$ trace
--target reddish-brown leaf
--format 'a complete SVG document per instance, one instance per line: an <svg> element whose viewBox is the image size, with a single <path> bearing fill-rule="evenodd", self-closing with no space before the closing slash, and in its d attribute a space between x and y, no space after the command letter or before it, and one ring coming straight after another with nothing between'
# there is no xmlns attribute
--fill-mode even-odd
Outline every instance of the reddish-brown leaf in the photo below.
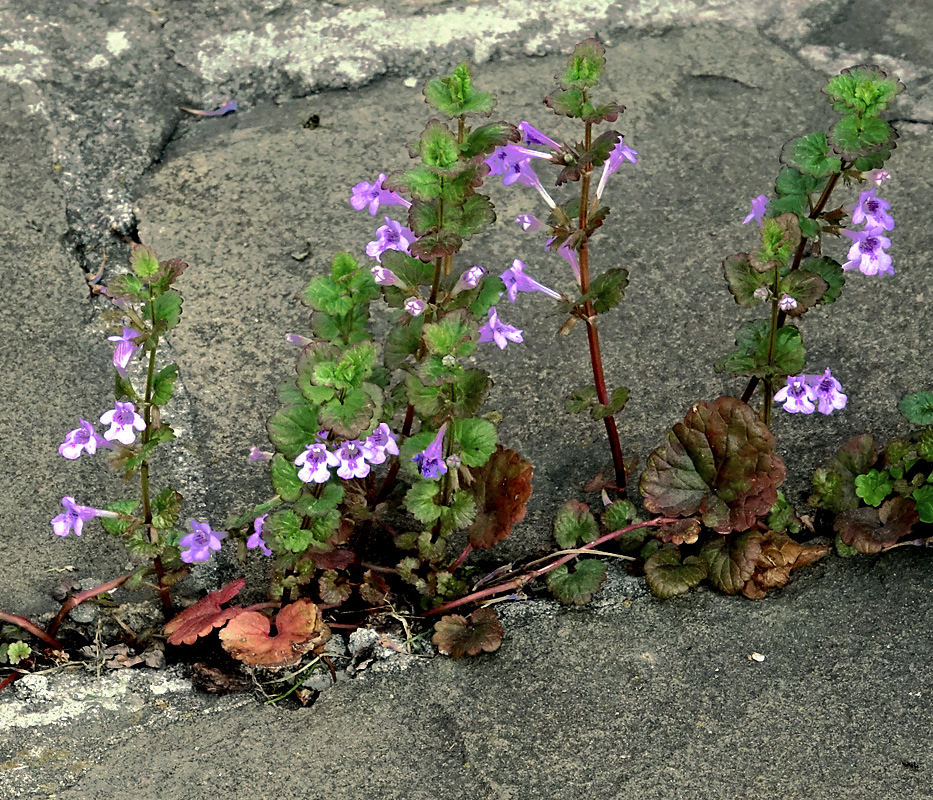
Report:
<svg viewBox="0 0 933 800"><path fill-rule="evenodd" d="M216 627L222 626L229 620L242 613L242 608L236 607L221 609L222 604L228 602L246 586L246 579L240 578L228 584L218 591L211 592L205 597L183 611L164 625L164 631L168 636L168 644L192 644L200 637L208 634Z"/></svg>
<svg viewBox="0 0 933 800"><path fill-rule="evenodd" d="M435 624L435 633L432 640L440 652L453 658L459 658L465 655L474 656L482 652L493 652L499 648L504 632L495 610L491 608L483 608L475 610L469 620L459 615L445 616Z"/></svg>
<svg viewBox="0 0 933 800"><path fill-rule="evenodd" d="M666 543L677 545L694 543L698 540L701 527L699 520L692 518L679 519L664 523L656 528L656 537Z"/></svg>
<svg viewBox="0 0 933 800"><path fill-rule="evenodd" d="M306 652L322 649L330 637L330 629L324 624L319 608L308 599L302 598L284 607L276 615L276 635L270 637L270 623L267 617L257 612L244 612L231 621L219 634L223 647L235 658L251 666L261 666L273 669L297 663Z"/></svg>
<svg viewBox="0 0 933 800"><path fill-rule="evenodd" d="M838 533L845 544L855 547L860 553L872 554L881 552L893 546L902 538L908 535L913 527L920 520L913 498L895 497L885 502L879 509L864 507L845 511L838 515L834 523L834 530Z"/></svg>
<svg viewBox="0 0 933 800"><path fill-rule="evenodd" d="M372 570L368 570L364 573L363 581L358 590L361 597L370 607L380 607L386 605L391 597L391 589L387 583L380 574Z"/></svg>
<svg viewBox="0 0 933 800"><path fill-rule="evenodd" d="M802 545L779 532L769 531L764 535L760 554L756 563L755 571L742 590L743 594L751 599L762 599L769 589L783 587L789 581L790 571L814 562L828 553L831 548L827 545Z"/></svg>
<svg viewBox="0 0 933 800"><path fill-rule="evenodd" d="M514 451L497 446L496 451L483 467L473 471L475 482L473 490L477 508L477 516L467 531L470 544L476 549L490 549L509 535L513 526L525 518L526 504L532 493L533 466Z"/></svg>

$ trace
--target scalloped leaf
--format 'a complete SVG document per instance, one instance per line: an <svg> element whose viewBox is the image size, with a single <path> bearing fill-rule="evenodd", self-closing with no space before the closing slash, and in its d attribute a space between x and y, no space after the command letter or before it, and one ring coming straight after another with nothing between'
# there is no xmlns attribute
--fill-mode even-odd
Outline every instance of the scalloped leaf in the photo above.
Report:
<svg viewBox="0 0 933 800"><path fill-rule="evenodd" d="M487 420L480 418L469 418L467 419L454 419L452 427L452 437L460 446L460 458L467 467L482 467L496 450L497 436L495 425Z"/></svg>
<svg viewBox="0 0 933 800"><path fill-rule="evenodd" d="M334 570L325 570L318 580L319 594L322 602L329 605L340 605L350 597L352 589L346 577L340 575Z"/></svg>
<svg viewBox="0 0 933 800"><path fill-rule="evenodd" d="M933 425L933 392L925 391L920 391L904 397L899 404L898 407L901 412L911 423L919 425Z"/></svg>
<svg viewBox="0 0 933 800"><path fill-rule="evenodd" d="M769 589L783 587L788 581L792 570L811 564L831 551L831 546L824 544L802 545L787 536L774 531L768 531L764 536L760 555L756 563L754 572L741 591L749 599L762 599Z"/></svg>
<svg viewBox="0 0 933 800"><path fill-rule="evenodd" d="M495 452L481 469L472 470L474 481L471 487L476 504L476 518L467 530L470 545L478 549L489 549L509 535L513 527L524 519L528 501L532 493L533 466L515 451L498 446Z"/></svg>
<svg viewBox="0 0 933 800"><path fill-rule="evenodd" d="M895 487L887 471L882 472L872 469L868 473L855 476L856 494L865 501L867 505L878 508Z"/></svg>
<svg viewBox="0 0 933 800"><path fill-rule="evenodd" d="M572 572L567 564L563 564L548 573L546 577L547 586L556 599L565 604L580 605L586 604L599 589L607 576L607 565L596 559L585 559L578 562Z"/></svg>
<svg viewBox="0 0 933 800"><path fill-rule="evenodd" d="M868 473L876 462L881 448L879 443L869 434L862 434L851 438L835 455L814 472L813 478L814 492L808 499L808 505L827 509L837 514L845 510L858 508L860 500L857 494L855 480L856 476Z"/></svg>
<svg viewBox="0 0 933 800"><path fill-rule="evenodd" d="M154 376L153 381L151 401L154 405L161 406L166 404L171 398L173 393L174 383L177 377L178 371L177 365L173 364L169 364L162 369Z"/></svg>
<svg viewBox="0 0 933 800"><path fill-rule="evenodd" d="M933 523L933 485L928 483L914 490L912 496L916 506L920 521L928 524Z"/></svg>
<svg viewBox="0 0 933 800"><path fill-rule="evenodd" d="M560 186L570 181L579 181L584 172L590 171L601 166L608 160L613 149L621 137L620 132L610 130L602 133L592 142L590 148L577 155L570 157L570 153L562 150L557 157L556 163L563 165L564 169L560 172L556 181L556 185ZM591 110L584 105L584 116L594 113L599 113L595 109Z"/></svg>
<svg viewBox="0 0 933 800"><path fill-rule="evenodd" d="M317 433L321 427L318 420L319 412L318 406L307 404L282 408L270 417L267 423L267 428L270 440L286 459L294 460L305 449L306 445L317 440Z"/></svg>
<svg viewBox="0 0 933 800"><path fill-rule="evenodd" d="M801 269L790 271L780 282L779 289L782 296L786 294L792 297L797 303L796 307L787 311L788 316L799 316L822 301L829 288L828 284L819 274Z"/></svg>
<svg viewBox="0 0 933 800"><path fill-rule="evenodd" d="M596 539L599 534L599 527L587 503L580 502L574 499L566 501L556 514L554 522L554 535L559 546L563 549L572 549Z"/></svg>
<svg viewBox="0 0 933 800"><path fill-rule="evenodd" d="M795 326L785 325L778 329L775 339L775 348L772 366L768 366L769 333L770 322L767 318L747 322L740 329L736 339L738 351L723 358L716 365L717 370L739 375L745 375L763 378L771 374L778 382L790 375L798 375L803 371L806 361L806 356L799 330Z"/></svg>
<svg viewBox="0 0 933 800"><path fill-rule="evenodd" d="M729 289L738 305L744 308L752 308L764 301L753 294L762 286L767 287L773 284L773 269L763 271L753 267L747 253L737 253L726 257L723 261L724 276Z"/></svg>
<svg viewBox="0 0 933 800"><path fill-rule="evenodd" d="M882 69L875 65L857 65L842 70L839 75L830 79L823 91L829 98L835 111L846 113L854 113L860 116L876 116L887 108L897 95L906 90L904 84L895 77L891 77Z"/></svg>
<svg viewBox="0 0 933 800"><path fill-rule="evenodd" d="M698 541L701 528L700 522L693 517L669 521L657 526L654 530L656 536L660 541L678 546L682 544L693 544Z"/></svg>
<svg viewBox="0 0 933 800"><path fill-rule="evenodd" d="M159 263L155 253L151 247L136 244L131 245L130 264L133 271L138 277L144 280L151 278L159 273Z"/></svg>
<svg viewBox="0 0 933 800"><path fill-rule="evenodd" d="M912 528L920 519L913 498L895 497L883 504L880 509L865 507L845 510L837 516L833 527L845 544L865 554L879 553L892 547L901 539L909 535Z"/></svg>
<svg viewBox="0 0 933 800"><path fill-rule="evenodd" d="M844 117L830 128L830 138L835 152L840 154L847 160L853 160L859 157L863 157L888 145L889 141L898 135L888 122L875 117L860 117L853 115Z"/></svg>
<svg viewBox="0 0 933 800"><path fill-rule="evenodd" d="M721 533L746 530L771 509L777 498L777 490L787 476L784 462L774 453L774 438L755 411L736 397L719 397L713 404L705 403L694 405L681 422L668 432L667 442L650 455L639 485L647 511L668 516L690 516L698 513L703 524Z"/></svg>
<svg viewBox="0 0 933 800"><path fill-rule="evenodd" d="M478 91L474 88L469 60L459 63L450 75L430 80L424 87L423 92L426 101L429 105L450 118L468 114L489 116L497 103L493 94Z"/></svg>
<svg viewBox="0 0 933 800"><path fill-rule="evenodd" d="M813 256L803 259L798 271L818 274L826 283L828 287L817 303L824 305L830 304L837 299L845 283L845 275L839 262L834 259L823 256Z"/></svg>
<svg viewBox="0 0 933 800"><path fill-rule="evenodd" d="M270 467L271 478L274 490L279 497L287 502L294 502L298 500L304 485L298 476L298 467L291 461L283 457L280 453L276 453L271 462Z"/></svg>
<svg viewBox="0 0 933 800"><path fill-rule="evenodd" d="M460 615L451 615L445 616L435 624L435 632L431 640L441 653L456 659L465 656L475 656L483 652L491 653L498 649L504 635L504 630L494 609L486 607L478 609L472 613L469 620Z"/></svg>
<svg viewBox="0 0 933 800"><path fill-rule="evenodd" d="M748 531L744 533L715 538L709 541L701 548L700 556L707 565L709 581L719 590L727 594L735 594L741 591L753 574L762 550L763 537L757 531Z"/></svg>
<svg viewBox="0 0 933 800"><path fill-rule="evenodd" d="M623 268L611 268L601 274L591 283L589 291L585 297L593 302L593 307L597 314L605 313L619 304L624 297L624 290L628 283L629 272Z"/></svg>
<svg viewBox="0 0 933 800"><path fill-rule="evenodd" d="M311 651L320 652L330 637L330 629L325 625L319 607L306 598L300 598L295 602L281 608L276 616L276 635L269 636L271 627L268 617L258 612L247 611L234 618L219 634L223 648L234 658L250 666L261 666L272 669L293 665L300 661L303 655Z"/></svg>
<svg viewBox="0 0 933 800"><path fill-rule="evenodd" d="M644 563L646 582L654 595L662 599L669 599L685 593L698 584L706 577L707 571L706 562L695 556L690 556L681 563L681 552L675 547L665 547L652 553Z"/></svg>
<svg viewBox="0 0 933 800"><path fill-rule="evenodd" d="M789 166L794 167L800 172L817 178L821 178L840 171L841 167L841 161L839 157L830 155L830 146L825 133L817 131L804 136L791 140L785 144L781 154L781 162Z"/></svg>
<svg viewBox="0 0 933 800"><path fill-rule="evenodd" d="M246 581L243 577L229 583L219 590L211 592L203 598L177 615L164 626L163 631L168 637L168 643L173 645L186 644L193 644L197 639L210 633L216 627L220 627L244 611L240 606L221 610L221 605L228 602L245 587Z"/></svg>
<svg viewBox="0 0 933 800"><path fill-rule="evenodd" d="M462 157L467 160L479 155L487 155L497 148L512 142L521 142L521 134L518 128L510 123L501 121L477 127L470 131L460 148Z"/></svg>
<svg viewBox="0 0 933 800"><path fill-rule="evenodd" d="M791 195L799 195L806 196L822 188L825 181L803 173L793 168L783 168L779 173L775 186L775 192L780 197Z"/></svg>

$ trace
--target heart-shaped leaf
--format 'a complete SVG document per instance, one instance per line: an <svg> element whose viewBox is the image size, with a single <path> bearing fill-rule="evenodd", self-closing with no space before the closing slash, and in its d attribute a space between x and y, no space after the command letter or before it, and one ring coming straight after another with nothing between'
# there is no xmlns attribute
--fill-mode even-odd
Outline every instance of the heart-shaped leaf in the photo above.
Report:
<svg viewBox="0 0 933 800"><path fill-rule="evenodd" d="M871 554L881 552L888 549L910 533L912 528L920 519L913 498L895 497L883 504L880 509L862 507L843 511L836 517L834 528L845 544L855 548L861 553Z"/></svg>
<svg viewBox="0 0 933 800"><path fill-rule="evenodd" d="M330 631L323 621L320 610L314 603L304 597L295 602L281 608L276 617L276 635L270 636L270 620L261 613L249 611L242 613L230 622L219 634L223 647L233 657L250 666L261 666L272 669L296 664L305 653L314 650L321 651L330 637Z"/></svg>
<svg viewBox="0 0 933 800"><path fill-rule="evenodd" d="M491 608L480 608L473 612L469 620L459 615L447 615L435 624L435 633L431 640L442 654L459 659L465 655L474 656L482 652L492 653L499 648L504 634L504 630L495 611Z"/></svg>
<svg viewBox="0 0 933 800"><path fill-rule="evenodd" d="M855 477L868 473L877 460L880 444L869 434L862 434L852 438L830 459L821 467L816 470L813 476L814 493L808 498L808 505L827 509L837 514L844 510L859 508L860 500L856 490Z"/></svg>
<svg viewBox="0 0 933 800"><path fill-rule="evenodd" d="M564 604L583 605L591 599L593 594L599 590L607 575L607 568L604 563L596 559L585 559L577 563L574 570L570 570L567 564L563 564L549 573L546 578L547 587L556 598Z"/></svg>
<svg viewBox="0 0 933 800"><path fill-rule="evenodd" d="M690 556L681 563L681 555L677 547L664 547L651 554L645 562L644 566L647 583L653 594L662 599L668 599L685 593L698 584L706 577L707 569L705 562L695 556Z"/></svg>
<svg viewBox="0 0 933 800"><path fill-rule="evenodd" d="M188 607L166 624L163 630L168 636L168 644L192 644L200 637L207 635L216 627L220 627L233 618L244 612L240 606L221 610L221 605L228 602L246 586L246 580L241 578L229 583L220 590L211 592L192 606Z"/></svg>
<svg viewBox="0 0 933 800"><path fill-rule="evenodd" d="M558 511L554 523L554 530L555 538L561 548L566 549L575 548L584 543L590 542L596 539L599 533L599 527L587 504L570 498Z"/></svg>
<svg viewBox="0 0 933 800"><path fill-rule="evenodd" d="M706 543L701 550L700 556L707 566L708 573L707 577L714 586L726 594L735 594L741 591L754 572L762 551L762 535L754 531L749 531L741 534L714 538Z"/></svg>
<svg viewBox="0 0 933 800"><path fill-rule="evenodd" d="M489 549L509 535L513 526L519 523L525 516L527 503L532 493L533 466L514 451L497 445L496 450L482 468L472 470L474 482L471 488L476 505L476 517L467 530L470 544L476 549Z"/></svg>

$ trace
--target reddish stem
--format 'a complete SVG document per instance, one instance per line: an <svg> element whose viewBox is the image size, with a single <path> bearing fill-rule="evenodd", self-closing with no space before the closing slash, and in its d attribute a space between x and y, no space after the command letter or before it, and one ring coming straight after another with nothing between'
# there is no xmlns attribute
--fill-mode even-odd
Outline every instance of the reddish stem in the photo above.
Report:
<svg viewBox="0 0 933 800"><path fill-rule="evenodd" d="M126 582L132 576L128 574L106 583L69 597L63 604L60 610L52 622L47 631L50 636L54 636L63 621L69 612L74 608L87 600L114 589Z"/></svg>
<svg viewBox="0 0 933 800"><path fill-rule="evenodd" d="M463 563L472 551L473 549L472 545L468 543L455 561L448 567L448 571L452 573Z"/></svg>
<svg viewBox="0 0 933 800"><path fill-rule="evenodd" d="M28 618L0 611L0 621L7 622L17 626L28 632L41 640L56 650L64 650L64 648L51 634L44 631Z"/></svg>

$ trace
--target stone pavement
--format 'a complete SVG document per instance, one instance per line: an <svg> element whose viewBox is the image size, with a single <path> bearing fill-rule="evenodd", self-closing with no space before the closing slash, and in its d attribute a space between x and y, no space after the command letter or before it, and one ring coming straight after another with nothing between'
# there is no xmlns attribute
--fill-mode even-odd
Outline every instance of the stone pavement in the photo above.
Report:
<svg viewBox="0 0 933 800"><path fill-rule="evenodd" d="M893 67L908 87L893 111L901 134L885 193L896 219L893 279L852 278L840 303L807 316L808 363L843 375L850 402L844 413L821 419L778 416L776 432L793 500L806 493L811 470L851 435L867 430L882 438L910 429L895 409L903 394L931 387L928 202L933 186L932 12L923 1L646 3L298 3L237 0L221 15L213 2L108 4L10 3L1 10L0 87L5 109L0 149L4 290L0 296L0 366L5 376L0 429L0 609L40 614L56 607L48 591L64 574L102 581L124 569L120 546L93 528L81 539L56 540L47 524L65 493L89 505L118 496L121 484L88 458L64 464L56 449L66 431L107 406L110 369L99 298L90 297L83 274L125 263L125 249L110 230L138 234L162 256L184 258L185 318L170 342L184 388L171 412L180 439L163 465L186 497L187 516L219 522L269 491L263 470L244 461L275 405L274 389L295 363L282 334L305 331L307 312L293 297L338 248L361 254L375 223L346 202L353 184L403 165L429 110L419 100L422 81L471 55L479 86L498 92L498 116L568 133L541 103L573 42L597 32L610 46L606 86L627 109L617 126L641 158L613 181L607 197L614 211L593 251L631 270L627 301L603 324L607 374L633 391L619 421L624 447L642 462L692 402L740 388L710 367L729 348L744 313L732 301L721 278L721 258L749 246L751 232L740 225L752 196L771 189L782 142L831 118L819 89L826 76L857 62ZM572 612L539 600L505 609L507 636L499 652L471 661L386 661L369 676L328 690L311 709L291 711L193 694L174 673L41 680L0 701L0 797L186 797L591 798L878 797L933 798L930 684L931 554L899 551L879 558L828 559L794 577L789 587L757 603L700 591L666 604L644 596L643 583L620 577L590 607ZM532 302L518 304L510 321L526 331L526 346L483 354L496 383L489 406L504 413L499 437L535 463L535 494L525 522L497 552L505 560L549 547L552 512L607 460L599 429L565 425L560 399L583 379L582 338L553 345L555 323ZM533 208L535 194L498 189L493 195L501 223L463 256L497 271L521 256L550 285L565 286L561 265L506 221ZM238 113L208 120L185 115L178 107L212 108L234 98ZM224 562L197 575L207 587L234 574Z"/></svg>

